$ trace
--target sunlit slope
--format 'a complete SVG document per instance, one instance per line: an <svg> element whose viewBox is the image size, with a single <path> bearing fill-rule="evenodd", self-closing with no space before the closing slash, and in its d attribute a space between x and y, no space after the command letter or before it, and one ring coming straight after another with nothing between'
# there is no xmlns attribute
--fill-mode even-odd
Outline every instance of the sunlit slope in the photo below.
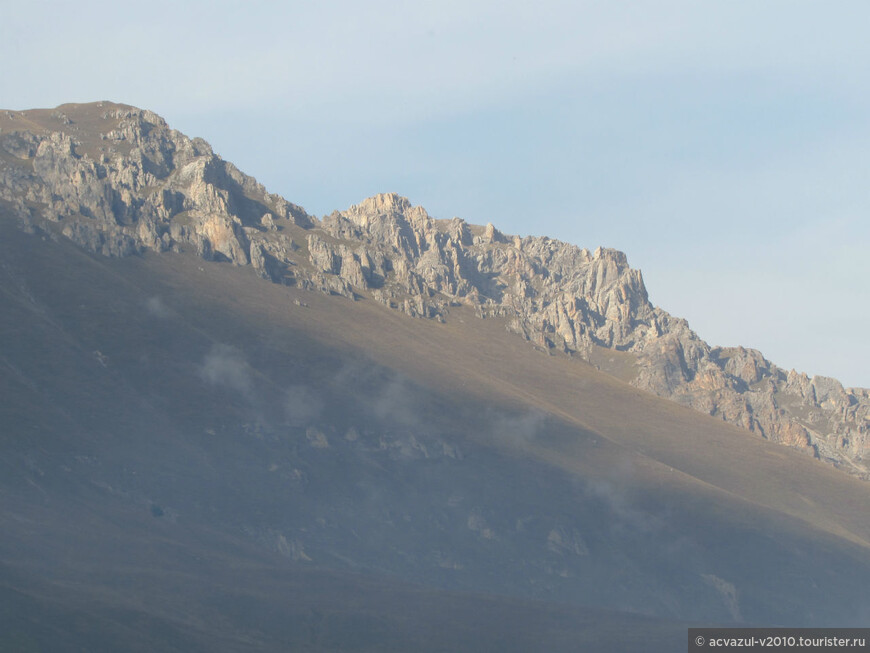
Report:
<svg viewBox="0 0 870 653"><path fill-rule="evenodd" d="M103 624L118 596L127 596L119 624L136 632L138 618L168 623L167 641L184 650L187 636L205 649L208 631L228 614L239 651L280 641L282 604L320 585L317 574L335 573L352 589L334 592L332 632L368 633L376 651L415 591L431 597L432 620L415 610L405 621L409 634L437 621L458 594L514 621L520 612L550 633L557 613L581 624L578 607L604 608L613 620L635 623L629 612L656 616L663 627L682 621L805 624L859 623L866 619L870 563L866 486L807 458L637 391L578 361L533 350L493 320L479 321L455 309L445 324L409 318L365 301L319 295L264 283L250 271L174 253L117 260L93 257L65 242L54 243L4 227L0 239L0 363L2 369L0 506L5 532L0 541L5 596L26 596L35 610L66 614L84 598L87 618ZM298 629L309 628L330 598L315 605L300 599ZM459 623L441 642L455 642L469 625ZM294 573L308 579L309 589L290 590ZM343 645L311 636L312 650Z"/></svg>

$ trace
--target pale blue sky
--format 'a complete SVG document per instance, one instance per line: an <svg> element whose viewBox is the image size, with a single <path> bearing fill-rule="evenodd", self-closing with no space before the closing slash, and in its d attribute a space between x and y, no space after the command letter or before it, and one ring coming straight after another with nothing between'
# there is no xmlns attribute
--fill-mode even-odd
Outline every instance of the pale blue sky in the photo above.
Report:
<svg viewBox="0 0 870 653"><path fill-rule="evenodd" d="M870 218L870 4L863 2L754 1L562 2L169 2L29 2L4 7L0 27L0 107L18 109L105 98L151 108L187 134L206 138L220 154L282 195L320 216L381 191L399 191L437 217L494 223L508 233L548 235L592 248L600 244L625 250L632 265L642 269L653 302L682 317L710 344L754 346L782 367L839 377L845 384L870 386Z"/></svg>

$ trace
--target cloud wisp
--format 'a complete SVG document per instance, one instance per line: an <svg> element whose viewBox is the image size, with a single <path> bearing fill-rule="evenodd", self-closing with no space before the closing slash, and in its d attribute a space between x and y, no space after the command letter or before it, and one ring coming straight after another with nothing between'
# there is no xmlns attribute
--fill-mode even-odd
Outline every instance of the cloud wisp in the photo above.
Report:
<svg viewBox="0 0 870 653"><path fill-rule="evenodd" d="M253 385L252 370L242 354L239 350L231 346L223 344L214 344L210 350L205 356L198 371L200 378L210 385L228 388L237 392L249 399L253 397Z"/></svg>

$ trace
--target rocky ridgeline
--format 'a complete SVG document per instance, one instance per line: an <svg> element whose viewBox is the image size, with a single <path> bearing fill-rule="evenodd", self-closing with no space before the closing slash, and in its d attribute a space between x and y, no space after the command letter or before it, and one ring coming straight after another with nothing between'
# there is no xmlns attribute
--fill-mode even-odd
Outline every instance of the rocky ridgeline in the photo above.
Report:
<svg viewBox="0 0 870 653"><path fill-rule="evenodd" d="M62 234L88 249L109 256L123 256L151 249L159 252L191 245L205 258L221 257L241 266L250 263L250 233L268 230L279 220L308 227L311 223L303 210L266 191L261 185L215 155L203 139L190 139L167 126L163 119L151 112L106 102L93 105L66 105L53 112L36 111L0 114L0 197L25 225L53 223Z"/></svg>
<svg viewBox="0 0 870 653"><path fill-rule="evenodd" d="M621 367L618 374L636 386L829 461L854 475L870 478L864 457L870 418L870 391L844 388L837 380L783 371L753 349L709 347L685 322L650 304L640 272L629 267L623 252L600 248L593 252L547 238L506 236L490 225L478 228L459 219L437 220L396 194L382 194L318 221L216 156L206 142L175 132L156 114L123 105L99 103L0 114L0 204L27 229L65 236L91 251L110 256L125 256L145 251L194 250L203 258L253 266L259 275L274 282L355 298L368 297L413 316L445 320L454 306L472 306L480 317L503 317L508 328L543 349L563 351L609 367L602 350L616 351L636 364Z"/></svg>
<svg viewBox="0 0 870 653"><path fill-rule="evenodd" d="M637 361L629 380L636 386L738 425L769 439L806 451L867 479L869 475L864 460L870 416L870 391L844 388L837 380L784 371L765 359L758 351L742 348L713 348L699 338L685 322L650 304L640 272L629 267L622 251L599 248L593 252L547 238L506 236L490 225L475 228L458 219L435 221L422 209L395 195L378 195L348 210L325 217L320 226L337 243L332 247L314 233L308 239L318 241L318 261L330 261L330 271L358 288L369 289L372 297L411 314L442 319L455 302L473 305L481 316L505 316L509 328L542 348L562 350L595 361L601 348L631 353Z"/></svg>

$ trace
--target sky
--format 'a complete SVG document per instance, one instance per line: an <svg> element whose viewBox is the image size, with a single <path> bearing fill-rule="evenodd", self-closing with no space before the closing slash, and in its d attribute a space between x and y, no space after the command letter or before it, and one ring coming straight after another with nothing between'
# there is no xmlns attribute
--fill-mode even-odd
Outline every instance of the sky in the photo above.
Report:
<svg viewBox="0 0 870 653"><path fill-rule="evenodd" d="M711 345L756 347L782 368L839 378L847 386L870 387L870 41L870 3L862 1L720 0L478 2L220 1L163 2L5 0L0 25L0 107L16 110L106 99L152 109L185 134L206 138L217 153L280 194L319 217L380 192L398 192L439 219L458 216L476 225L491 222L508 234L550 236L592 249L600 245L624 250L631 265L642 270L652 303L687 321Z"/></svg>

